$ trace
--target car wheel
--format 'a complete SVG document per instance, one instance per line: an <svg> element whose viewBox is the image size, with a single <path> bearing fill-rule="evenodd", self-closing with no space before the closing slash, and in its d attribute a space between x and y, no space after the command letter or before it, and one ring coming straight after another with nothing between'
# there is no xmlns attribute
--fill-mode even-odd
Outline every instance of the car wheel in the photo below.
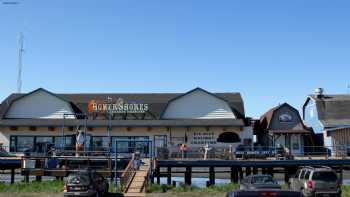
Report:
<svg viewBox="0 0 350 197"><path fill-rule="evenodd" d="M307 195L305 189L303 189L301 190L303 197L309 197L311 196Z"/></svg>

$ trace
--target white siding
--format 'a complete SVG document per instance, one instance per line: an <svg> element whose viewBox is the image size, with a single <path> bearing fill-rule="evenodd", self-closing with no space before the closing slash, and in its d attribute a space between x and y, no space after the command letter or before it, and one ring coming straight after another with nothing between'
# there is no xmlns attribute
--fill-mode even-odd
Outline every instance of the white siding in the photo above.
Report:
<svg viewBox="0 0 350 197"><path fill-rule="evenodd" d="M70 104L63 100L44 91L39 90L16 101L12 104L6 115L6 118L47 118L51 119L58 118L63 118L63 114L70 114L74 113L71 108ZM73 116L66 116L66 118L76 118Z"/></svg>
<svg viewBox="0 0 350 197"><path fill-rule="evenodd" d="M205 119L226 118L236 118L234 114L228 104L224 101L220 99L201 90L197 90L193 92L171 102L168 106L163 115L163 118L168 119Z"/></svg>

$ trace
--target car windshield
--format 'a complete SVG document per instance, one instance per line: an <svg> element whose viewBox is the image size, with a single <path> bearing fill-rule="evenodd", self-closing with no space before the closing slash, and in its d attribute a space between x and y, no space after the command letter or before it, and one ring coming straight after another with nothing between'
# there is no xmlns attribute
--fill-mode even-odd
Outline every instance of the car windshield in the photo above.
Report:
<svg viewBox="0 0 350 197"><path fill-rule="evenodd" d="M67 180L68 184L88 184L90 183L90 179L88 175L89 174L83 173L74 173L76 174L72 174L68 176Z"/></svg>
<svg viewBox="0 0 350 197"><path fill-rule="evenodd" d="M329 181L333 181L331 182L337 181L337 176L334 172L330 171L326 171L324 172L314 172L312 176L312 180Z"/></svg>
<svg viewBox="0 0 350 197"><path fill-rule="evenodd" d="M276 182L272 179L272 177L270 176L255 176L257 177L252 177L252 179L251 183L254 184L265 184L269 183L268 184L272 183L272 184Z"/></svg>

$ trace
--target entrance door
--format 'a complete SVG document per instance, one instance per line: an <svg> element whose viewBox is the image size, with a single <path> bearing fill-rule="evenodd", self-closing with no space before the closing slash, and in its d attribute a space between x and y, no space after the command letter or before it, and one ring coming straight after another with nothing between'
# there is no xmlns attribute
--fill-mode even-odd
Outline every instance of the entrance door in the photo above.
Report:
<svg viewBox="0 0 350 197"><path fill-rule="evenodd" d="M167 136L165 135L155 135L154 138L154 146L155 156L159 157L157 156L159 156L159 151L162 147L163 148L167 147Z"/></svg>

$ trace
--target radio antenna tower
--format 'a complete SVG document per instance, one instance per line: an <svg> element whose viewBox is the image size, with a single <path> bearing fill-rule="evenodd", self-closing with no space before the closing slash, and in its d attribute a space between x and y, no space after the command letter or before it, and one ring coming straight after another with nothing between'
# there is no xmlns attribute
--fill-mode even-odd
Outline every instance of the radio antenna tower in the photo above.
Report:
<svg viewBox="0 0 350 197"><path fill-rule="evenodd" d="M17 92L20 93L21 93L22 85L22 58L24 50L24 37L22 32L21 31L19 35L18 46L19 46L18 53L18 67L17 84Z"/></svg>

